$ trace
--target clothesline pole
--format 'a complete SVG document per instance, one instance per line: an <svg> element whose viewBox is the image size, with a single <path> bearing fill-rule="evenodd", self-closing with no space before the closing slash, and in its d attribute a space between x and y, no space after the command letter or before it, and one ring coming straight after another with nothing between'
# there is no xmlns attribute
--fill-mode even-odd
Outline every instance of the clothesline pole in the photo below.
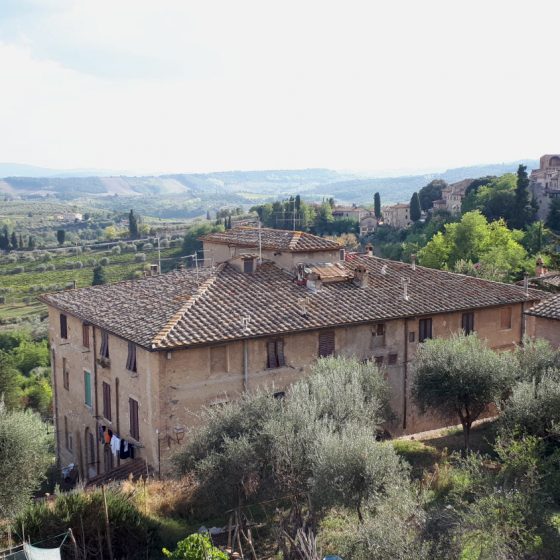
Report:
<svg viewBox="0 0 560 560"><path fill-rule="evenodd" d="M68 531L68 533L73 544L75 554L75 558L78 559L79 557L79 552L77 542L73 534L73 532L71 528L69 528Z"/></svg>

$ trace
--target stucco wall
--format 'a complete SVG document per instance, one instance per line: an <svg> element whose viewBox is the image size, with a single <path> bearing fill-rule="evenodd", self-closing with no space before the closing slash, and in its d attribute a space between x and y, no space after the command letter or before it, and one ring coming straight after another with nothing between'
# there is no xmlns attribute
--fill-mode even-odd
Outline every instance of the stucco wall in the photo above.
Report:
<svg viewBox="0 0 560 560"><path fill-rule="evenodd" d="M527 316L527 329L529 335L535 338L542 338L547 340L555 347L560 348L560 321L557 320L531 316Z"/></svg>

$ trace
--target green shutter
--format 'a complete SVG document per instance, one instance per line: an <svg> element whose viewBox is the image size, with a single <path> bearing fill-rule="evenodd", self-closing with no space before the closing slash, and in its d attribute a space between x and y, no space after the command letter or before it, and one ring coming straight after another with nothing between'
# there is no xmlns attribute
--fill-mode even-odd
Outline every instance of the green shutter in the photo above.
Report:
<svg viewBox="0 0 560 560"><path fill-rule="evenodd" d="M85 398L85 404L89 406L92 406L91 388L91 376L90 372L86 371L84 371L84 376Z"/></svg>

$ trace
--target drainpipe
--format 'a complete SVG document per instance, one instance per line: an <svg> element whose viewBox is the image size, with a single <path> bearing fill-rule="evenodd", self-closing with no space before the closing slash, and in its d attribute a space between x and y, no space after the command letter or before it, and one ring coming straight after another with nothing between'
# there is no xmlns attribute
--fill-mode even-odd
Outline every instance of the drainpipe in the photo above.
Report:
<svg viewBox="0 0 560 560"><path fill-rule="evenodd" d="M57 468L61 467L60 466L60 442L59 425L58 402L58 390L57 386L56 365L56 355L54 347L51 352L52 358L52 372L53 380L54 402L54 414L55 434L56 456Z"/></svg>
<svg viewBox="0 0 560 560"><path fill-rule="evenodd" d="M524 337L525 336L526 328L526 317L524 314L524 309L525 305L523 301L521 304L520 331L520 337L521 335L520 341L522 345Z"/></svg>
<svg viewBox="0 0 560 560"><path fill-rule="evenodd" d="M404 324L404 349L403 372L403 422L402 427L405 431L407 427L408 398L407 400L408 378L408 319L405 319Z"/></svg>
<svg viewBox="0 0 560 560"><path fill-rule="evenodd" d="M98 386L97 372L96 351L97 353L96 334L96 327L92 324L93 338L93 348L92 352L93 360L94 382L94 400L95 404L94 408L95 418L95 429L96 427L95 441L97 442L96 447L96 452L97 474L100 474L100 463L99 440L99 426L98 403L98 394L97 390Z"/></svg>
<svg viewBox="0 0 560 560"><path fill-rule="evenodd" d="M245 393L248 389L248 339L244 339L243 342L243 389Z"/></svg>

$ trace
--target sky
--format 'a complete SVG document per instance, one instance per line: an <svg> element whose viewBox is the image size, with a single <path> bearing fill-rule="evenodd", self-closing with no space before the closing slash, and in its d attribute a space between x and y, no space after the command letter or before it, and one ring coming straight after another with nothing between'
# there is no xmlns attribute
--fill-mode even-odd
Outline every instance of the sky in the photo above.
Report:
<svg viewBox="0 0 560 560"><path fill-rule="evenodd" d="M324 167L343 170L412 172L483 163L507 162L560 151L558 96L560 90L558 25L560 4L557 0L366 0L281 0L254 0L0 0L0 161L31 164L59 169L94 168L148 173Z"/></svg>

